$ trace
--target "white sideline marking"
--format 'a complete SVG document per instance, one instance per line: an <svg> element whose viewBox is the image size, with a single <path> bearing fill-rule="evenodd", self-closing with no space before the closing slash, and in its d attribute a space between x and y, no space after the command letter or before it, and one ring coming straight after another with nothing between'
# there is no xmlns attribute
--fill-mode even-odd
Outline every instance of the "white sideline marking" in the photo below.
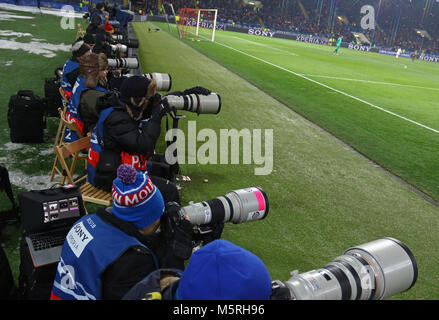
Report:
<svg viewBox="0 0 439 320"><path fill-rule="evenodd" d="M249 40L242 38L234 36L232 37L241 40L243 40L250 43L267 48L273 50L273 49L286 54L294 56L298 56L298 54L281 49L273 47L268 46L260 43Z"/></svg>
<svg viewBox="0 0 439 320"><path fill-rule="evenodd" d="M329 79L340 80L358 82L362 82L374 84L385 85L396 86L413 88L431 90L439 91L439 88L427 87L413 85L405 84L401 84L389 82L374 81L370 80L356 79L328 76L322 75L302 74L302 76L313 77L325 78Z"/></svg>
<svg viewBox="0 0 439 320"><path fill-rule="evenodd" d="M434 129L418 122L405 117L383 108L373 104L360 98L356 97L344 92L334 88L312 79L306 76L277 65L270 62L247 53L240 50L232 47L225 44L214 41L216 43L227 48L247 56L264 63L302 78L319 85L333 91L363 103L377 109L409 122L419 126L436 133L439 133L439 130Z"/></svg>

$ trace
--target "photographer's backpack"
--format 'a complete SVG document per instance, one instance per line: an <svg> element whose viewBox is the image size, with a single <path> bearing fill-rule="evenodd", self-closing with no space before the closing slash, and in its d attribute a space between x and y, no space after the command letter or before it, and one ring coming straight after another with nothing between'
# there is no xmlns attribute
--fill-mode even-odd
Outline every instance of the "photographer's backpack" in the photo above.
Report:
<svg viewBox="0 0 439 320"><path fill-rule="evenodd" d="M35 94L30 90L20 90L16 95L12 95L9 102L8 111L8 122L10 130L10 134L11 142L18 143L39 143L43 142L43 137L45 125L45 119L44 115L45 111L45 101Z"/></svg>
<svg viewBox="0 0 439 320"><path fill-rule="evenodd" d="M4 166L0 166L0 193L5 192L11 203L11 210L4 210L0 211L0 235L3 228L8 224L12 223L19 222L19 208L15 201L9 177L9 172Z"/></svg>
<svg viewBox="0 0 439 320"><path fill-rule="evenodd" d="M59 117L58 107L59 108L63 109L62 98L59 91L60 85L60 81L56 78L46 78L45 81L44 90L47 108L45 113L46 117Z"/></svg>

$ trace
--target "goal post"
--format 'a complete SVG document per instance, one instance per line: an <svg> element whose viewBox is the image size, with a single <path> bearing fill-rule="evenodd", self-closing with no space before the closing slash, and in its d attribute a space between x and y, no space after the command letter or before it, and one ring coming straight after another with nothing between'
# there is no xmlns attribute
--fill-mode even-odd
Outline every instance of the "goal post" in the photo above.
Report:
<svg viewBox="0 0 439 320"><path fill-rule="evenodd" d="M179 17L177 25L179 29L180 37L187 37L185 38L194 37L200 39L207 39L211 41L215 41L215 37L216 25L217 21L218 9L206 9L184 8L179 9Z"/></svg>

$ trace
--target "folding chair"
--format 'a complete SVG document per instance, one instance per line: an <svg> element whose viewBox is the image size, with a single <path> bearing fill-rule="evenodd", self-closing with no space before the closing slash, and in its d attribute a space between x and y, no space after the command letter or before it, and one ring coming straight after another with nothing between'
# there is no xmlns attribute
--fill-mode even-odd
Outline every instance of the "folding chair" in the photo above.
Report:
<svg viewBox="0 0 439 320"><path fill-rule="evenodd" d="M65 126L65 122L61 120L62 119L66 120L65 119L65 115L67 107L68 101L68 99L65 94L64 90L60 87L59 88L59 93L63 100L63 105L64 105L63 109L58 108L58 112L60 113L60 120L54 145L58 145L62 143L64 138Z"/></svg>
<svg viewBox="0 0 439 320"><path fill-rule="evenodd" d="M64 137L65 129L68 128L73 131L77 133L80 138L84 137L83 136L79 129L74 121L70 121L70 122L66 120L65 111L66 113L66 107L64 107L64 110L58 107L58 111L60 115L60 120L54 144L54 148L58 146L62 146L64 143ZM57 173L61 175L60 183L63 184L65 183L65 176L62 171L58 168L59 163L58 162L58 158L55 154L55 157L50 177L50 181L53 181L55 174ZM79 159L85 160L85 166L86 168L87 156L79 156Z"/></svg>
<svg viewBox="0 0 439 320"><path fill-rule="evenodd" d="M111 192L107 192L99 189L90 184L86 179L87 175L74 179L73 177L75 172L77 160L80 158L79 154L81 150L90 148L90 136L86 136L73 142L54 147L57 158L65 174L68 183L71 184L80 185L80 191L84 202L88 202L106 206L111 206L112 202L112 196ZM71 156L72 162L69 166L65 160Z"/></svg>
<svg viewBox="0 0 439 320"><path fill-rule="evenodd" d="M80 155L81 150L89 148L90 142L90 137L88 136L79 139L71 143L66 143L54 146L56 161L61 167L56 166L54 167L55 171L59 173L61 177L60 184L64 185L67 179L67 184L77 184L87 177L85 175L80 178L76 180L73 178L78 160L82 158ZM71 164L68 164L68 159Z"/></svg>

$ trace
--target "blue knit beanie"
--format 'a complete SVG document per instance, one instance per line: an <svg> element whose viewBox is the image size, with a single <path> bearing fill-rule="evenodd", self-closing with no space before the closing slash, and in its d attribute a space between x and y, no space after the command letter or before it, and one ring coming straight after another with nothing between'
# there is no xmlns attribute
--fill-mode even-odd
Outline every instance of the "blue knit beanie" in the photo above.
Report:
<svg viewBox="0 0 439 320"><path fill-rule="evenodd" d="M263 262L254 254L228 241L219 239L209 243L194 253L191 258L180 280L177 292L177 298L183 300L266 300L270 298L272 288L270 275Z"/></svg>
<svg viewBox="0 0 439 320"><path fill-rule="evenodd" d="M139 229L143 229L157 221L163 215L165 207L163 198L157 187L153 184L151 180L146 174L139 172L130 165L122 164L117 171L117 178L114 180L112 189L113 205L112 211L115 216L123 220L131 223Z"/></svg>

